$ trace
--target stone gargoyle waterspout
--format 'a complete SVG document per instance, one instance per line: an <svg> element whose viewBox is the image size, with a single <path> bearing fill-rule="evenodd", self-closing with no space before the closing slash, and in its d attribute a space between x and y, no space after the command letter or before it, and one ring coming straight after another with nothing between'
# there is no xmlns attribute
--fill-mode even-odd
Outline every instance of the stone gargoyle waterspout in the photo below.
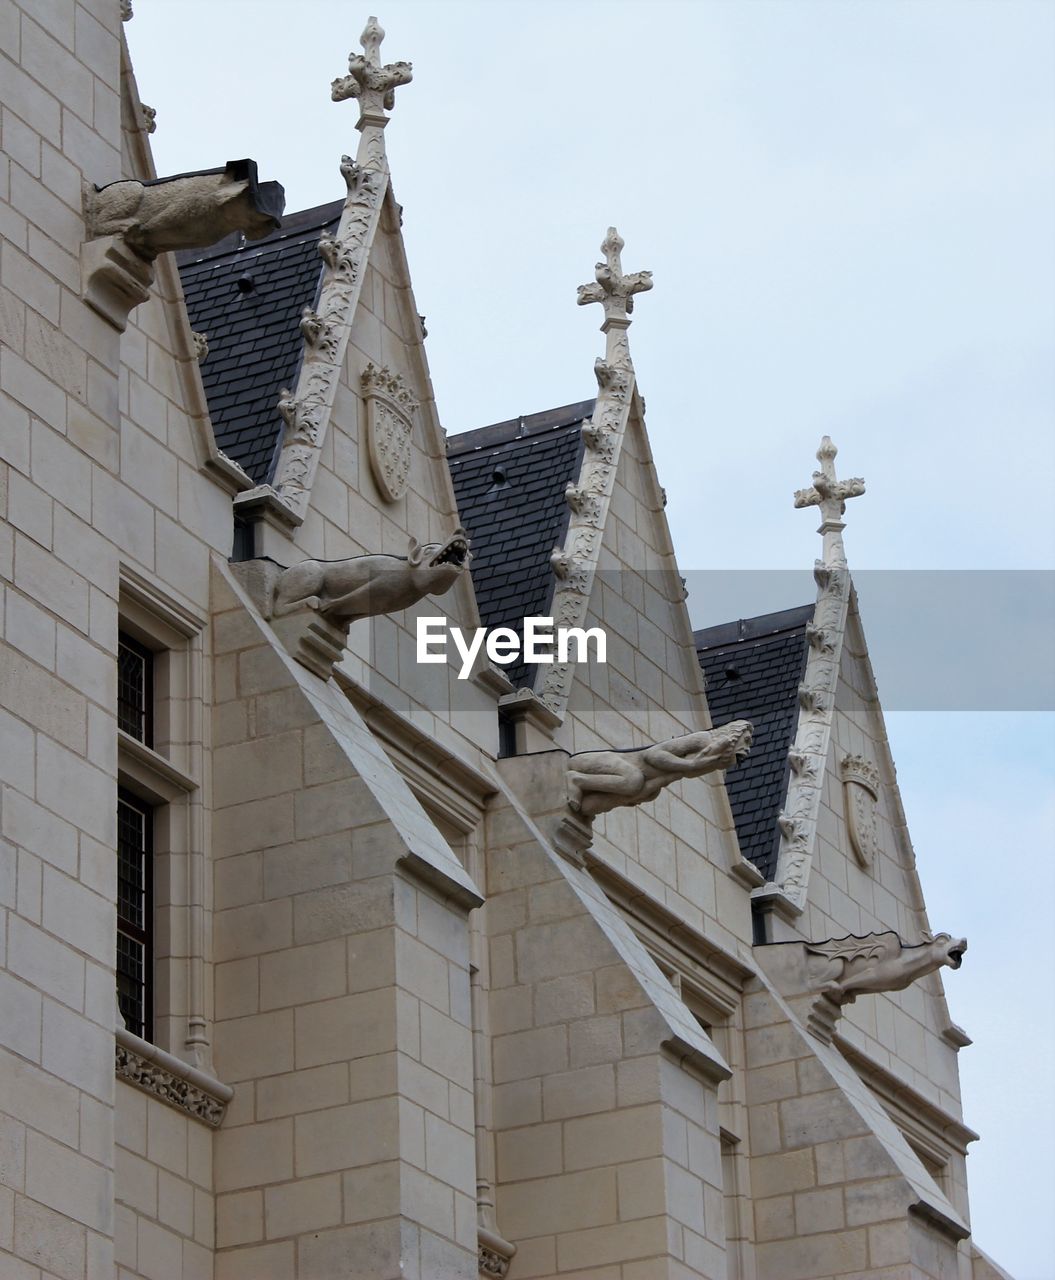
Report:
<svg viewBox="0 0 1055 1280"><path fill-rule="evenodd" d="M223 167L148 181L122 180L88 190L85 199L85 218L89 239L110 235L122 235L125 241L140 257L151 261L164 251L209 246L232 232L241 231L250 241L262 238L279 228L284 207L284 189L278 182L258 182L256 163L252 159L231 160Z"/></svg>
<svg viewBox="0 0 1055 1280"><path fill-rule="evenodd" d="M905 989L919 978L942 967L959 968L968 945L965 938L953 938L949 933L940 933L919 944L906 946L895 931L859 936L806 945L807 956L820 958L809 962L811 980L819 985L820 993L839 1006L853 1002L858 994L897 991Z"/></svg>
<svg viewBox="0 0 1055 1280"><path fill-rule="evenodd" d="M574 754L568 759L567 780L570 806L574 812L590 818L622 806L631 806L653 800L664 787L680 778L694 777L735 766L749 753L752 737L752 725L743 719L713 729L694 732L641 748L628 750L601 750Z"/></svg>
<svg viewBox="0 0 1055 1280"><path fill-rule="evenodd" d="M420 544L411 537L407 557L384 554L370 554L334 561L306 560L281 571L275 583L269 616L276 618L305 607L313 609L331 624L344 628L357 619L394 612L412 606L427 595L441 595L450 589L465 569L471 557L468 535L460 528L443 543Z"/></svg>
<svg viewBox="0 0 1055 1280"><path fill-rule="evenodd" d="M120 180L101 187L87 186L84 193L86 240L83 252L83 294L85 301L121 331L126 327L128 311L148 298L155 258L166 251L209 246L236 230L251 240L261 239L279 227L284 206L284 189L278 182L258 182L256 163L250 159L231 160L223 167L148 181Z"/></svg>

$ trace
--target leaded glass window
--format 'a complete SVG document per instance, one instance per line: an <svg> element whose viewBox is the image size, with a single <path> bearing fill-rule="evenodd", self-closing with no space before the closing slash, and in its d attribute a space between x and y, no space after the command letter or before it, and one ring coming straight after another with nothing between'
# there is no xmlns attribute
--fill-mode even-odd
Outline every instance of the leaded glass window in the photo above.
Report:
<svg viewBox="0 0 1055 1280"><path fill-rule="evenodd" d="M118 877L117 988L119 1008L127 1028L147 1040L151 1035L152 943L151 938L152 898L153 826L151 808L129 792L120 789L118 796Z"/></svg>
<svg viewBox="0 0 1055 1280"><path fill-rule="evenodd" d="M123 632L118 637L118 727L147 746L153 746L153 653Z"/></svg>

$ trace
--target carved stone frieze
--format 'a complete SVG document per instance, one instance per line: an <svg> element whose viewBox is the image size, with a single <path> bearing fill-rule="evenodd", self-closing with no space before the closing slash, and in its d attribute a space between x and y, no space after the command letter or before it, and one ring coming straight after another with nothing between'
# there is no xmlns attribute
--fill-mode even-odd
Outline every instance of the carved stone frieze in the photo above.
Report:
<svg viewBox="0 0 1055 1280"><path fill-rule="evenodd" d="M508 1273L512 1259L517 1250L515 1245L505 1240L495 1232L482 1226L478 1228L478 1268L480 1277L505 1277Z"/></svg>
<svg viewBox="0 0 1055 1280"><path fill-rule="evenodd" d="M822 512L823 554L813 570L818 592L813 619L807 627L808 650L806 668L798 692L799 717L795 738L787 756L791 771L784 808L778 819L780 842L775 883L795 907L804 907L831 730L839 667L849 605L849 578L841 536L846 500L864 492L864 482L856 479L840 483L835 476L834 459L838 451L826 435L816 453L822 469L814 474L812 488L795 492L795 507L818 505Z"/></svg>
<svg viewBox="0 0 1055 1280"><path fill-rule="evenodd" d="M118 1042L115 1047L115 1068L117 1077L203 1122L212 1127L218 1127L224 1118L226 1103L192 1082L161 1064L141 1055L129 1046Z"/></svg>
<svg viewBox="0 0 1055 1280"><path fill-rule="evenodd" d="M371 362L361 376L366 412L368 450L373 474L383 498L392 503L403 497L408 486L411 460L411 443L415 415L419 405L402 376L392 373L386 366L379 370Z"/></svg>

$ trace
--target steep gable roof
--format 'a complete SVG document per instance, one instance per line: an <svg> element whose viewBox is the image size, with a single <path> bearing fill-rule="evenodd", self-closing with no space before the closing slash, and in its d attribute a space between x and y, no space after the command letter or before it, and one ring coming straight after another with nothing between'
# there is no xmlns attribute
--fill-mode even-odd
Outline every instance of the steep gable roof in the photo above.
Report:
<svg viewBox="0 0 1055 1280"><path fill-rule="evenodd" d="M299 325L302 309L316 303L323 267L317 248L320 237L334 233L344 204L341 200L287 216L280 230L263 240L243 245L236 233L206 250L192 250L176 255L191 327L207 336L209 353L201 369L217 446L259 483L269 479L282 426L276 406L281 390L294 384L304 351Z"/></svg>
<svg viewBox="0 0 1055 1280"><path fill-rule="evenodd" d="M549 558L567 532L569 513L563 492L578 476L583 447L581 427L594 408L592 399L557 409L505 421L448 438L447 452L460 518L472 539L471 574L482 623L487 627L508 626L520 633L525 616L546 616L556 585ZM506 674L518 686L533 682L534 668L522 663L506 668Z"/></svg>
<svg viewBox="0 0 1055 1280"><path fill-rule="evenodd" d="M813 616L813 604L723 624L694 632L698 657L706 675L708 705L715 724L741 718L750 720L755 727L751 754L741 766L727 774L726 783L742 855L753 863L768 881L775 875L779 838L776 820L784 801L788 777L787 754L795 733L797 718L797 692L805 667L807 651L806 626Z"/></svg>

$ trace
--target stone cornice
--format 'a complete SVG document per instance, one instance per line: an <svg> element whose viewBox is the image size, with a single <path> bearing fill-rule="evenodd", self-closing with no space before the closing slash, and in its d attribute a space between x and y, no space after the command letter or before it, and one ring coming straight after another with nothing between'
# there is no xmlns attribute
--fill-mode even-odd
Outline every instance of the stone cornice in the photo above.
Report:
<svg viewBox="0 0 1055 1280"><path fill-rule="evenodd" d="M222 1122L227 1107L235 1090L122 1027L115 1030L115 1067L117 1078L153 1096L194 1119L211 1127L218 1127Z"/></svg>
<svg viewBox="0 0 1055 1280"><path fill-rule="evenodd" d="M833 1044L877 1097L906 1135L923 1148L935 1147L937 1153L946 1158L950 1149L964 1156L969 1144L980 1139L980 1135L878 1063L837 1032L832 1038Z"/></svg>

